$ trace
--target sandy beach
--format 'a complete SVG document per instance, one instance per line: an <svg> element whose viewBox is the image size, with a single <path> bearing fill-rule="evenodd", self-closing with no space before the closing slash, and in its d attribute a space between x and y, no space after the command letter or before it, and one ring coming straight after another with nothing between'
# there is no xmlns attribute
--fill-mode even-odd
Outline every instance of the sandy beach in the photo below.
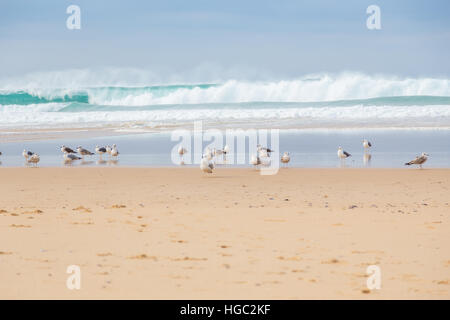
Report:
<svg viewBox="0 0 450 320"><path fill-rule="evenodd" d="M450 169L283 169L275 176L262 176L253 169L217 169L213 175L204 175L196 168L1 168L0 192L0 299L75 299L90 298L186 299L450 299ZM78 265L81 269L81 290L69 290L66 286L68 265ZM368 290L366 268L370 265L378 265L381 271L381 289Z"/></svg>

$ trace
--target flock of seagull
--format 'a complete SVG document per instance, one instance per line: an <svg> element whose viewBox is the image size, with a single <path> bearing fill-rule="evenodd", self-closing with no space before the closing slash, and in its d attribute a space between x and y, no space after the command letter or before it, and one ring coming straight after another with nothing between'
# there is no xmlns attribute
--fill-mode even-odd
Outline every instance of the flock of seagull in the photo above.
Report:
<svg viewBox="0 0 450 320"><path fill-rule="evenodd" d="M64 161L67 163L71 163L78 160L84 160L84 156L90 156L94 155L94 153L82 147L81 146L77 147L76 151L64 145L59 148L63 154ZM103 154L107 154L112 157L118 157L120 153L119 152L116 145L114 143L112 146L100 147L97 145L95 148L95 153L99 155L101 161ZM26 163L31 164L35 166L39 163L40 157L38 154L28 150L23 150L22 154L25 159ZM80 156L76 155L79 154Z"/></svg>
<svg viewBox="0 0 450 320"><path fill-rule="evenodd" d="M59 148L63 154L64 162L69 163L79 160L84 160L84 156L91 156L98 154L101 161L102 155L107 154L111 157L117 158L120 154L115 143L111 146L100 147L97 145L94 153L80 146L74 150L69 147L63 145ZM229 152L229 148L226 144L223 149L212 149L206 148L204 153L200 162L200 169L206 173L212 173L215 168L215 160L222 156L224 161ZM263 166L269 166L271 162L270 155L275 151L269 148L258 145L256 154L251 155L250 164L256 167ZM26 162L35 166L40 162L40 156L36 153L24 149L22 154ZM427 160L429 155L423 152L421 155L404 164L407 165L418 165L421 170L423 165ZM338 147L337 157L343 161L348 158L352 155L346 151L342 147ZM370 158L368 151L372 146L372 143L365 138L362 142L364 150L364 156ZM280 160L283 164L287 166L291 159L289 152L284 152ZM184 166L183 156L189 151L185 148L181 146L177 149L181 159L180 164ZM0 156L3 154L0 151Z"/></svg>
<svg viewBox="0 0 450 320"><path fill-rule="evenodd" d="M206 173L212 173L215 167L215 163L214 158L221 155L225 158L229 150L229 146L225 145L224 149L220 150L215 148L211 150L207 147L200 163L200 169ZM257 144L257 153L252 155L249 163L256 167L263 166L269 166L271 162L270 158L270 154L275 152L269 148ZM423 152L421 155L404 164L407 165L418 165L421 170L423 165L426 162L429 156L428 154ZM366 139L362 139L362 143L364 150L364 159L370 159L371 155L368 153L373 144ZM351 157L351 154L346 151L341 147L338 147L337 157L343 161L347 158ZM284 152L280 159L281 163L287 166L291 159L289 152ZM188 151L187 149L180 146L178 152L181 158L180 164L185 164L182 158Z"/></svg>
<svg viewBox="0 0 450 320"><path fill-rule="evenodd" d="M420 169L422 169L422 165L427 161L429 156L427 153L423 152L420 156L416 156L416 158L404 164L408 166L413 165L418 165ZM365 160L367 155L370 160L370 154L368 154L368 150L372 147L372 143L366 139L363 139L362 143L363 145L365 158ZM341 147L339 147L337 153L338 156L341 160L342 161L347 158L351 156L352 155L347 152Z"/></svg>

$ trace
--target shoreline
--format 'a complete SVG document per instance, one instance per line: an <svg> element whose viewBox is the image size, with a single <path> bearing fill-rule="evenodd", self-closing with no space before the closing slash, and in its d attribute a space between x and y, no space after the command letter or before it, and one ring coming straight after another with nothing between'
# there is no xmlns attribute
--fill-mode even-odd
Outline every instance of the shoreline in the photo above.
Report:
<svg viewBox="0 0 450 320"><path fill-rule="evenodd" d="M0 172L7 183L1 184L0 227L0 298L6 299L321 299L450 299L450 225L448 191L450 187L450 169L403 170L395 169L282 169L274 176L262 176L253 169L218 169L214 175L202 174L198 168L42 168L35 170L24 168L3 168ZM66 289L68 265L79 265L82 273L81 290ZM382 281L381 290L368 290L366 269L370 265L380 266Z"/></svg>
<svg viewBox="0 0 450 320"><path fill-rule="evenodd" d="M403 168L404 164L424 152L430 155L425 167L442 168L450 168L450 130L418 131L369 131L336 131L324 132L282 131L278 134L268 136L258 143L276 150L272 155L273 164L285 152L289 152L292 157L288 167L327 168L344 167L371 168ZM20 142L0 143L0 159L2 167L24 167L24 160L22 153L24 149L41 155L40 167L59 167L64 166L60 145L66 145L74 149L79 146L94 151L96 145L105 146L116 144L120 153L118 159L111 159L106 155L101 159L96 155L79 162L73 162L72 166L105 166L109 165L128 167L174 167L180 165L181 159L175 149L182 143L188 149L188 153L182 158L189 167L194 161L194 154L203 152L208 145L211 149L215 147L219 149L230 143L230 152L226 160L221 157L214 159L219 167L253 167L249 164L252 154L256 154L256 146L250 147L249 143L252 136L243 134L234 138L234 146L224 137L214 139L215 146L209 145L212 141L206 141L206 133L201 143L192 136L182 137L176 136L174 141L169 133L146 133L114 135L98 137L87 134L86 137ZM342 164L335 154L339 145L352 155ZM371 150L364 152L361 139L368 139L372 144ZM239 147L245 139L245 148ZM260 133L252 131L253 136ZM239 155L232 153L239 151Z"/></svg>
<svg viewBox="0 0 450 320"><path fill-rule="evenodd" d="M33 141L46 141L66 139L90 139L120 136L149 135L149 134L160 135L170 135L172 130L187 130L192 131L194 127L193 123L191 124L185 124L169 126L163 129L156 127L133 128L111 125L103 127L98 127L94 126L90 127L58 128L0 128L0 143L21 143ZM293 126L274 126L272 123L270 127L266 125L246 126L244 125L243 130L270 130L275 129L280 131L280 133L290 134L303 133L309 134L314 133L319 134L336 133L381 132L450 132L450 127L446 126L438 127L434 126L422 127L367 127L363 126L347 127L304 127L300 128ZM213 129L217 129L225 132L228 129L237 129L241 127L237 126L229 127L223 124L214 124L206 123L203 130Z"/></svg>

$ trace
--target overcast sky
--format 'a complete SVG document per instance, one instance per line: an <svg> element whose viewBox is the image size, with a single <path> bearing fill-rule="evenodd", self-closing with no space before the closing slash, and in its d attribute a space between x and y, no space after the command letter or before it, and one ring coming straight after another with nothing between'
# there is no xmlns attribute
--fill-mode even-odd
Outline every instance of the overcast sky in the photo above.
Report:
<svg viewBox="0 0 450 320"><path fill-rule="evenodd" d="M450 73L450 0L367 1L363 0L329 1L293 1L257 0L253 1L175 0L148 1L80 0L1 0L0 5L0 69L3 76L15 76L31 72L71 69L97 69L103 67L134 68L165 73L187 73L193 70L220 72L233 76L291 78L311 73L353 71L411 76L426 76L449 77ZM66 25L66 9L71 3L81 7L81 30L67 30ZM376 3L381 9L381 30L367 30L366 25L366 7Z"/></svg>

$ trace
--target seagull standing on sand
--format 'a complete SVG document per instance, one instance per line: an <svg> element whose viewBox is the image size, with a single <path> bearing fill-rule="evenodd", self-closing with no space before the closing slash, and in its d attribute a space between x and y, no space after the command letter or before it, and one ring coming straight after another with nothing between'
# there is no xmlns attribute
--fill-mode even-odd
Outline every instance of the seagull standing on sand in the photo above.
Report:
<svg viewBox="0 0 450 320"><path fill-rule="evenodd" d="M227 145L225 145L223 149L223 159L225 163L227 161L226 157L229 152L229 146Z"/></svg>
<svg viewBox="0 0 450 320"><path fill-rule="evenodd" d="M259 157L270 157L270 153L275 151L269 148L263 147L259 144L257 146L257 149Z"/></svg>
<svg viewBox="0 0 450 320"><path fill-rule="evenodd" d="M180 157L180 165L184 165L185 163L183 159L183 155L189 151L185 148L181 146L179 146L178 150L177 150Z"/></svg>
<svg viewBox="0 0 450 320"><path fill-rule="evenodd" d="M189 151L185 148L181 146L178 148L178 153L180 156L181 157L186 153Z"/></svg>
<svg viewBox="0 0 450 320"><path fill-rule="evenodd" d="M30 151L28 151L24 149L22 153L22 154L26 161L27 160L34 154L34 153Z"/></svg>
<svg viewBox="0 0 450 320"><path fill-rule="evenodd" d="M214 148L212 152L214 155L216 157L224 154L224 151L223 150Z"/></svg>
<svg viewBox="0 0 450 320"><path fill-rule="evenodd" d="M229 149L228 145L224 145L226 146L222 149L218 149L214 148L212 151L212 155L217 158L220 156L224 157L223 158L223 161L226 161L226 155L229 151Z"/></svg>
<svg viewBox="0 0 450 320"><path fill-rule="evenodd" d="M206 156L207 160L212 160L214 156L213 151L207 147L205 150L205 152L204 156Z"/></svg>
<svg viewBox="0 0 450 320"><path fill-rule="evenodd" d="M88 155L90 156L95 154L91 152L86 149L85 149L80 146L77 149L77 151L82 157L84 160L84 156Z"/></svg>
<svg viewBox="0 0 450 320"><path fill-rule="evenodd" d="M342 160L347 158L351 156L352 155L345 151L344 151L342 147L339 147L337 153L338 157Z"/></svg>
<svg viewBox="0 0 450 320"><path fill-rule="evenodd" d="M40 158L38 154L33 153L27 160L28 163L32 163L33 164L37 167L37 164L40 160Z"/></svg>
<svg viewBox="0 0 450 320"><path fill-rule="evenodd" d="M366 139L365 139L362 141L364 149L365 152L371 148L372 146L371 142Z"/></svg>
<svg viewBox="0 0 450 320"><path fill-rule="evenodd" d="M111 156L116 157L119 155L119 152L116 145L114 144L113 144L111 152Z"/></svg>
<svg viewBox="0 0 450 320"><path fill-rule="evenodd" d="M413 160L409 162L405 163L405 165L419 165L419 168L422 169L422 165L427 161L429 155L423 152L421 155L422 156L418 156Z"/></svg>
<svg viewBox="0 0 450 320"><path fill-rule="evenodd" d="M64 153L77 153L77 152L68 147L67 147L63 145L61 147L61 151Z"/></svg>
<svg viewBox="0 0 450 320"><path fill-rule="evenodd" d="M100 147L97 145L95 149L95 151L98 155L99 154L101 160L102 155L107 152L106 148L104 147Z"/></svg>
<svg viewBox="0 0 450 320"><path fill-rule="evenodd" d="M203 172L208 173L212 173L214 168L214 164L211 162L206 158L202 157L202 159L200 163L200 168Z"/></svg>
<svg viewBox="0 0 450 320"><path fill-rule="evenodd" d="M65 154L64 155L64 160L67 162L71 162L75 160L81 160L82 158L72 153L67 153Z"/></svg>
<svg viewBox="0 0 450 320"><path fill-rule="evenodd" d="M281 162L287 165L289 163L290 159L290 157L289 152L284 152L284 153L281 158Z"/></svg>
<svg viewBox="0 0 450 320"><path fill-rule="evenodd" d="M254 166L259 167L257 166L261 165L261 160L258 156L254 155L253 154L250 161L250 165L251 164Z"/></svg>
<svg viewBox="0 0 450 320"><path fill-rule="evenodd" d="M111 156L111 152L112 150L111 146L107 145L109 146L106 146L106 154L107 152L109 156Z"/></svg>

